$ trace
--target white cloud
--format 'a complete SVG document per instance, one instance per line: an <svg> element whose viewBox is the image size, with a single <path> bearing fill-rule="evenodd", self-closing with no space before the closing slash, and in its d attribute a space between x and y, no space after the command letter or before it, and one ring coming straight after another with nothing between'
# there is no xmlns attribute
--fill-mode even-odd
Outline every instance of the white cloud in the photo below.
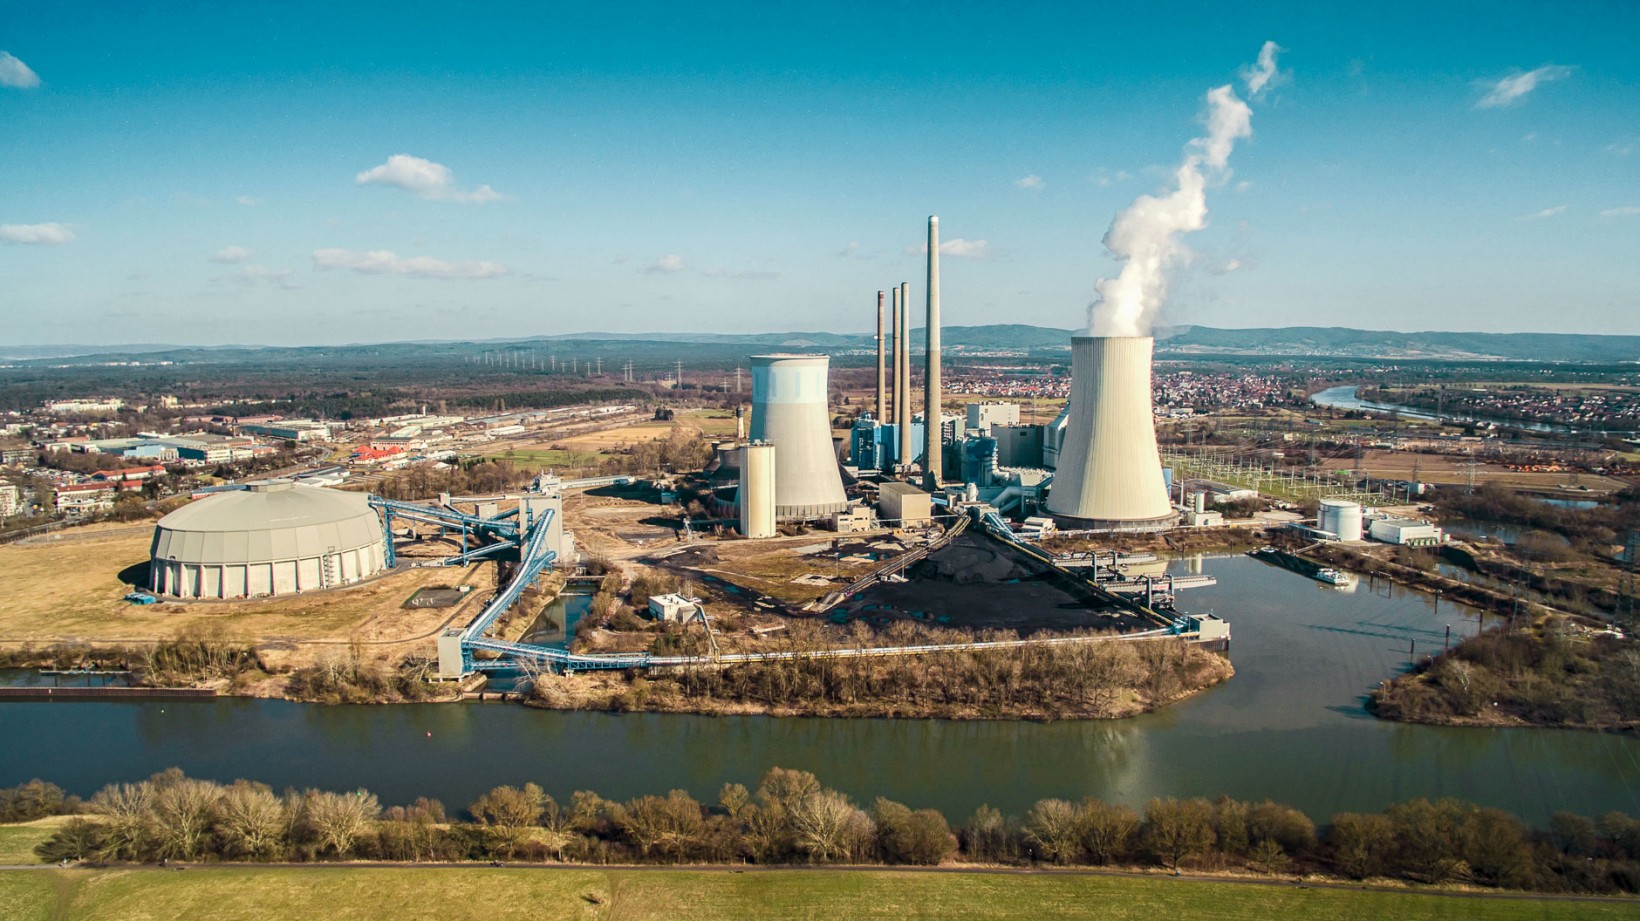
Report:
<svg viewBox="0 0 1640 921"><path fill-rule="evenodd" d="M250 196L240 196L236 198L236 203L241 206L248 207L254 207L263 203L262 199Z"/></svg>
<svg viewBox="0 0 1640 921"><path fill-rule="evenodd" d="M1610 144L1603 148L1604 152L1615 157L1628 157L1636 148L1637 142L1632 140L1625 143L1616 143Z"/></svg>
<svg viewBox="0 0 1640 921"><path fill-rule="evenodd" d="M1511 105L1533 92L1539 85L1570 76L1573 70L1570 66L1547 65L1494 81L1478 81L1476 85L1487 91L1476 104L1475 108L1493 108Z"/></svg>
<svg viewBox="0 0 1640 921"><path fill-rule="evenodd" d="M394 154L383 164L357 174L355 180L357 184L381 184L393 186L410 191L424 199L476 203L504 200L504 196L485 184L469 192L455 188L453 172L443 164L404 154Z"/></svg>
<svg viewBox="0 0 1640 921"><path fill-rule="evenodd" d="M261 265L249 264L241 267L233 277L237 281L247 285L265 283L289 290L297 289L301 286L295 281L295 272L289 269L271 269Z"/></svg>
<svg viewBox="0 0 1640 921"><path fill-rule="evenodd" d="M1283 75L1279 72L1276 61L1276 55L1285 50L1273 41L1265 41L1254 64L1242 68L1240 74L1247 85L1250 94L1256 97L1262 94L1266 89L1278 86L1283 82Z"/></svg>
<svg viewBox="0 0 1640 921"><path fill-rule="evenodd" d="M684 259L679 254L667 254L660 257L643 270L647 273L654 274L672 274L683 271L685 267Z"/></svg>
<svg viewBox="0 0 1640 921"><path fill-rule="evenodd" d="M62 245L73 241L77 238L69 225L51 222L38 224L0 224L0 242L15 244L40 245Z"/></svg>
<svg viewBox="0 0 1640 921"><path fill-rule="evenodd" d="M1539 211L1519 216L1519 220L1541 220L1551 218L1559 215L1563 213L1567 210L1567 206L1563 204L1546 208Z"/></svg>
<svg viewBox="0 0 1640 921"><path fill-rule="evenodd" d="M252 255L252 251L247 248L235 245L231 245L217 251L209 258L212 262L232 264L245 262Z"/></svg>
<svg viewBox="0 0 1640 921"><path fill-rule="evenodd" d="M8 52L0 51L0 86L17 89L30 89L40 86L40 78L28 65Z"/></svg>
<svg viewBox="0 0 1640 921"><path fill-rule="evenodd" d="M968 240L961 238L954 238L940 243L940 254L960 258L982 259L990 256L990 246L987 240ZM927 254L927 243L919 245L907 246L904 251L908 255Z"/></svg>
<svg viewBox="0 0 1640 921"><path fill-rule="evenodd" d="M428 278L472 279L491 278L507 274L508 270L504 263L496 261L448 261L426 256L401 257L388 250L360 252L339 248L327 248L314 251L313 258L316 268L345 268L364 274L394 274Z"/></svg>
<svg viewBox="0 0 1640 921"><path fill-rule="evenodd" d="M1127 170L1110 171L1101 167L1091 178L1097 185L1103 188L1109 187L1118 182L1125 182L1133 178L1133 174Z"/></svg>
<svg viewBox="0 0 1640 921"><path fill-rule="evenodd" d="M1599 213L1600 217L1605 218L1622 217L1640 215L1640 206L1621 206L1603 210Z"/></svg>
<svg viewBox="0 0 1640 921"><path fill-rule="evenodd" d="M706 269L702 274L707 277L736 280L772 280L780 277L781 273L777 271L765 270L748 270L736 271L720 268Z"/></svg>
<svg viewBox="0 0 1640 921"><path fill-rule="evenodd" d="M1232 258L1221 264L1207 269L1212 275L1226 275L1238 271L1244 267L1243 263L1238 259Z"/></svg>
<svg viewBox="0 0 1640 921"><path fill-rule="evenodd" d="M1040 190L1045 187L1045 182L1039 175L1031 174L1014 181L1014 184L1020 189L1033 191Z"/></svg>

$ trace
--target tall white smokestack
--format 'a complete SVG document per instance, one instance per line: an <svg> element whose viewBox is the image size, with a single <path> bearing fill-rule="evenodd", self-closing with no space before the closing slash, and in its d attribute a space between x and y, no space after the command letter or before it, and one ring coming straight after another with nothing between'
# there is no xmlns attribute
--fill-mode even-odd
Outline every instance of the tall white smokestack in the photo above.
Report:
<svg viewBox="0 0 1640 921"><path fill-rule="evenodd" d="M914 459L911 434L912 410L910 357L908 336L909 290L908 283L902 282L898 290L902 309L899 315L897 334L901 354L899 390L904 402L897 402L897 412L899 461L902 468L909 467Z"/></svg>
<svg viewBox="0 0 1640 921"><path fill-rule="evenodd" d="M941 426L941 335L939 268L939 220L937 216L930 216L928 226L926 349L925 394L925 441L924 486L931 492L938 489L943 457L943 444Z"/></svg>
<svg viewBox="0 0 1640 921"><path fill-rule="evenodd" d="M898 426L902 408L906 399L906 393L902 386L903 359L902 352L904 333L903 305L900 288L896 286L891 289L891 314L890 321L892 332L892 375L891 386L892 404L889 410L890 416L883 422ZM896 465L904 462L903 458L896 458Z"/></svg>
<svg viewBox="0 0 1640 921"><path fill-rule="evenodd" d="M878 290L877 295L876 334L875 338L876 350L876 397L874 418L880 424L885 422L886 400L884 322L884 291Z"/></svg>
<svg viewBox="0 0 1640 921"><path fill-rule="evenodd" d="M829 360L828 356L775 354L752 357L753 395L750 440L774 444L775 514L781 520L814 520L848 508L830 428L828 381Z"/></svg>
<svg viewBox="0 0 1640 921"><path fill-rule="evenodd" d="M1151 390L1152 337L1072 337L1073 365L1070 413L1047 506L1049 511L1066 522L1067 527L1103 530L1159 530L1173 526L1175 518L1164 482L1155 435Z"/></svg>

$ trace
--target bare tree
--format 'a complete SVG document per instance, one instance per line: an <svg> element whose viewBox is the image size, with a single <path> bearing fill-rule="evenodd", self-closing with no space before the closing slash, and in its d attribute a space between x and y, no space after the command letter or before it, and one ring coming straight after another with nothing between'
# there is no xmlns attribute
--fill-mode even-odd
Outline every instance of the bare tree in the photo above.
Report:
<svg viewBox="0 0 1640 921"><path fill-rule="evenodd" d="M133 784L124 783L107 786L94 795L89 804L92 810L105 818L105 837L99 854L106 859L125 860L140 860L146 858L151 835L154 788L148 781Z"/></svg>
<svg viewBox="0 0 1640 921"><path fill-rule="evenodd" d="M381 811L379 803L373 794L361 790L350 793L313 792L306 798L305 821L316 837L320 852L331 851L337 858L344 859L351 855L358 840L378 817Z"/></svg>
<svg viewBox="0 0 1640 921"><path fill-rule="evenodd" d="M261 860L276 856L283 844L286 821L283 802L265 785L237 780L233 785L222 790L215 816L215 831L222 842L224 855Z"/></svg>
<svg viewBox="0 0 1640 921"><path fill-rule="evenodd" d="M1079 818L1081 843L1087 854L1098 864L1109 864L1120 860L1129 854L1141 824L1139 814L1129 807L1106 803L1097 799L1089 798L1082 801Z"/></svg>
<svg viewBox="0 0 1640 921"><path fill-rule="evenodd" d="M470 810L479 823L491 829L498 839L503 853L511 855L522 840L527 829L537 824L543 814L546 797L542 788L533 783L527 783L522 789L509 786L498 786L482 796L470 806Z"/></svg>
<svg viewBox="0 0 1640 921"><path fill-rule="evenodd" d="M1047 799L1035 803L1026 815L1024 833L1027 844L1035 849L1036 856L1061 864L1077 862L1081 855L1081 833L1079 812L1073 804L1061 799Z"/></svg>

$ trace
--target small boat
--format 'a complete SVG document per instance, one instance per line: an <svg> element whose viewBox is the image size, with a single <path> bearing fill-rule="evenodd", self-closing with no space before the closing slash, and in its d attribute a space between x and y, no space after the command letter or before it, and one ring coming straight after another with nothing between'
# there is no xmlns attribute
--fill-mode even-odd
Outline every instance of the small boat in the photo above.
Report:
<svg viewBox="0 0 1640 921"><path fill-rule="evenodd" d="M1350 573L1330 568L1323 568L1314 573L1314 578L1325 583L1337 586L1345 586L1354 584L1356 578Z"/></svg>

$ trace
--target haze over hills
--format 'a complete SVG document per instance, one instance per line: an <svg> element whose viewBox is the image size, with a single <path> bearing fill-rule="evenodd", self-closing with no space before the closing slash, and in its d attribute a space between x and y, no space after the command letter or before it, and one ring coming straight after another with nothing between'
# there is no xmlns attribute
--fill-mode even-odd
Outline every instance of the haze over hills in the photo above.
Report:
<svg viewBox="0 0 1640 921"><path fill-rule="evenodd" d="M1403 332L1313 327L1230 329L1186 325L1158 330L1158 354L1318 357L1393 360L1491 360L1613 363L1640 362L1640 336L1538 333ZM867 350L874 348L872 334L814 332L730 333L632 333L588 332L513 339L368 343L291 347L240 345L209 346L161 344L108 346L84 345L0 346L0 360L19 361L138 357L145 361L230 360L237 354L254 354L265 360L279 353L332 356L341 351L426 353L535 347L562 349L579 344L610 343L638 353L676 345L698 346L696 358L719 353L806 349ZM951 353L995 351L1051 352L1068 350L1070 336L1081 331L1016 324L943 327L943 346ZM914 353L920 350L925 331L916 327L909 335Z"/></svg>

